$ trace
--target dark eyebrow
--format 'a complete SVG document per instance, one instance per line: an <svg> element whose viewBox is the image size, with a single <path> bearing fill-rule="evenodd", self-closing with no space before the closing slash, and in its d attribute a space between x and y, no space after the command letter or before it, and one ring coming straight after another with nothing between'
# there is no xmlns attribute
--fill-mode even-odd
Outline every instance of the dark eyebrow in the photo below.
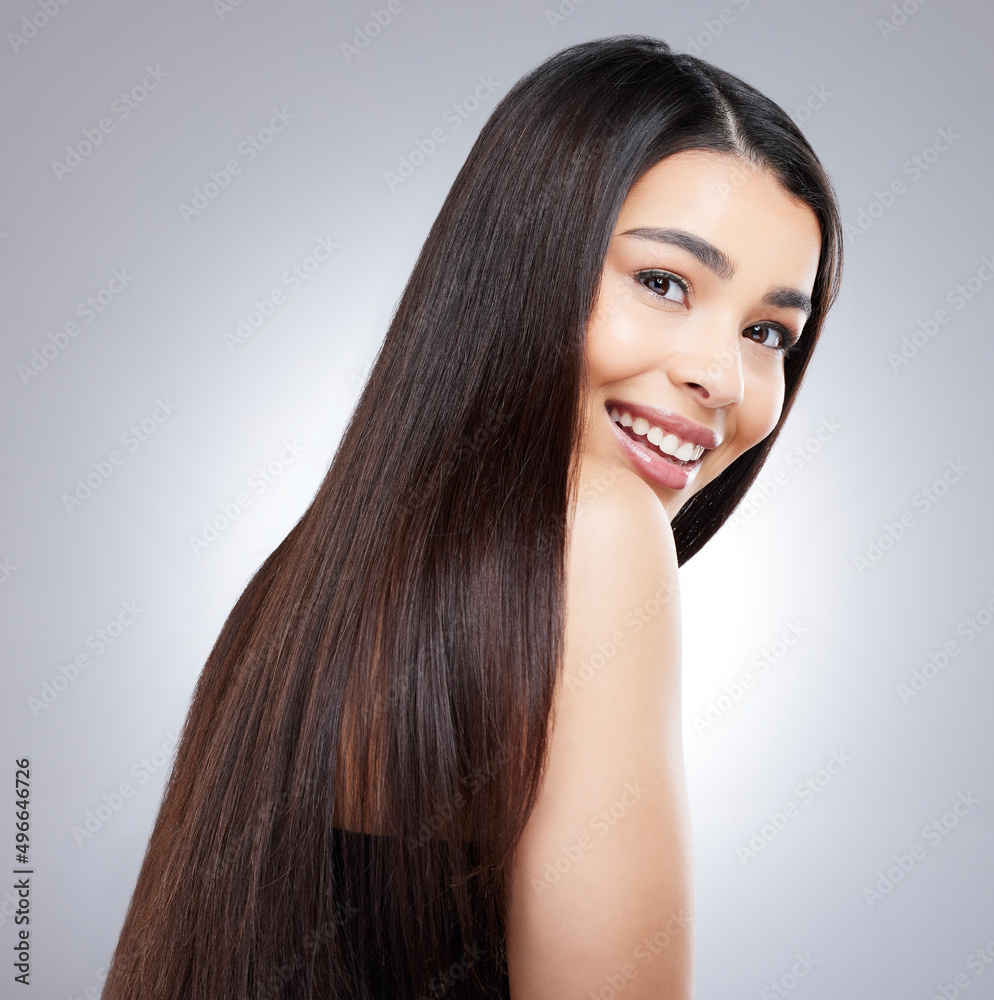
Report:
<svg viewBox="0 0 994 1000"><path fill-rule="evenodd" d="M706 267L724 280L730 280L734 275L736 269L726 254L704 239L682 230L665 228L634 228L618 235L630 236L638 239L675 245L690 252Z"/></svg>
<svg viewBox="0 0 994 1000"><path fill-rule="evenodd" d="M810 317L812 312L812 303L808 296L796 290L782 287L773 290L765 295L763 299L764 303L772 306L789 309L794 308L804 311L806 319Z"/></svg>
<svg viewBox="0 0 994 1000"><path fill-rule="evenodd" d="M684 230L666 228L640 227L617 234L634 238L678 246L695 256L702 264L723 280L729 280L735 275L735 267L725 253L706 240ZM812 304L810 298L802 292L787 288L777 288L766 294L763 299L764 303L775 307L801 309L808 318L812 312Z"/></svg>

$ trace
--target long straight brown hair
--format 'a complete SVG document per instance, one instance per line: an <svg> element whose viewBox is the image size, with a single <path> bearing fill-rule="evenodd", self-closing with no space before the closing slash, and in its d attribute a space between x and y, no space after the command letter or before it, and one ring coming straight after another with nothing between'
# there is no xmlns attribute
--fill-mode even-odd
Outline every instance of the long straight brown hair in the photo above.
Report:
<svg viewBox="0 0 994 1000"><path fill-rule="evenodd" d="M397 997L470 989L483 952L504 969L503 931L512 856L541 786L550 710L563 647L567 516L576 486L571 459L584 429L585 329L618 211L630 188L653 163L682 150L701 149L737 154L770 170L820 221L823 243L810 314L798 350L785 360L786 401L776 430L687 503L672 523L681 565L717 531L750 487L787 416L839 283L842 233L832 185L799 129L777 105L737 78L649 36L619 36L576 45L552 56L516 84L489 117L432 226L327 475L306 512L253 577L225 623L197 684L172 771L103 993L104 1000L315 1000L375 996L376 968L393 978ZM335 830L336 814L375 834L360 859ZM369 878L342 894L345 874L361 861ZM343 934L356 941L357 959L345 950Z"/></svg>

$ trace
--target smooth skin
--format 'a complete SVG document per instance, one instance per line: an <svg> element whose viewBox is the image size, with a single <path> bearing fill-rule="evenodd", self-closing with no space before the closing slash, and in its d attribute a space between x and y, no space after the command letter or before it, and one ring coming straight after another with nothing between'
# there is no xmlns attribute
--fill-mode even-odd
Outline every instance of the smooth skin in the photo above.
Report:
<svg viewBox="0 0 994 1000"><path fill-rule="evenodd" d="M681 720L681 631L676 551L670 521L689 498L774 429L785 397L782 344L802 329L820 255L820 227L813 211L786 191L771 174L733 155L696 150L673 155L653 166L632 189L622 206L607 254L598 297L587 328L588 424L578 453L579 491L571 514L565 655L550 722L550 746L543 786L516 853L506 935L512 1000L583 1000L604 995L631 1000L686 1000L694 996L694 875ZM620 400L667 409L718 433L719 445L704 453L696 474L682 491L649 480L618 443L605 403ZM696 238L697 255L682 245L627 234L635 230L677 230ZM700 240L724 254L715 257Z"/></svg>

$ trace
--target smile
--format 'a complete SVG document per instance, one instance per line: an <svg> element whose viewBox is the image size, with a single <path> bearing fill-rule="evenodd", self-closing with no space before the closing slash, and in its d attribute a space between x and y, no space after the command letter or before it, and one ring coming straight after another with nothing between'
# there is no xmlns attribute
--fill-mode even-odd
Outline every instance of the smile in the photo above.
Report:
<svg viewBox="0 0 994 1000"><path fill-rule="evenodd" d="M618 401L608 401L605 405L621 447L644 476L662 486L677 490L685 489L695 477L704 453L720 444L720 439L714 432L675 413L646 406Z"/></svg>
<svg viewBox="0 0 994 1000"><path fill-rule="evenodd" d="M680 462L691 464L702 456L706 448L702 445L695 445L678 437L672 433L668 433L658 426L650 424L648 420L640 416L633 417L627 410L621 410L617 407L611 407L610 418L623 428L629 428L633 436L642 437L655 446L664 454Z"/></svg>

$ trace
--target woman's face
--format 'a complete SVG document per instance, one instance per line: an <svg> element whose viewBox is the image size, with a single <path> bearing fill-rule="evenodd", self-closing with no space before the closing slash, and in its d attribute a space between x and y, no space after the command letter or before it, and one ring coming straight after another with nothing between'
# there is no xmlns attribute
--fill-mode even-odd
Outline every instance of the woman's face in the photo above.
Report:
<svg viewBox="0 0 994 1000"><path fill-rule="evenodd" d="M586 348L589 376L588 430L580 453L632 469L657 494L670 520L690 497L714 479L739 456L769 435L779 419L784 399L784 349L796 339L805 322L819 258L821 231L813 209L793 198L772 175L735 156L694 149L667 157L648 170L631 190L620 211L602 273L598 297L587 328Z"/></svg>

